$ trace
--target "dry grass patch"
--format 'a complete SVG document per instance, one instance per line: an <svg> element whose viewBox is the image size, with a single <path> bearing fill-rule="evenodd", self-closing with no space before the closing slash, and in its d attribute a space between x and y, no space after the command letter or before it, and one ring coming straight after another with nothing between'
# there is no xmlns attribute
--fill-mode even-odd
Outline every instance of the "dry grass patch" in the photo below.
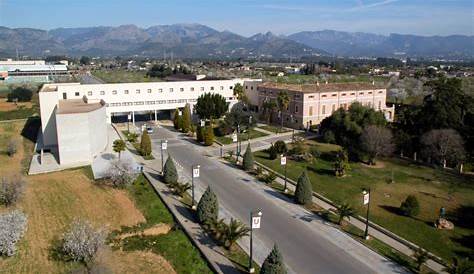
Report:
<svg viewBox="0 0 474 274"><path fill-rule="evenodd" d="M132 232L128 233L120 234L117 238L121 240L130 237L139 235L142 236L155 236L165 234L167 234L171 229L172 228L170 224L161 223L156 225L155 225L142 231Z"/></svg>
<svg viewBox="0 0 474 274"><path fill-rule="evenodd" d="M19 109L21 107L28 108L32 108L33 105L32 102L19 102L16 104L12 102L7 102L7 99L0 99L0 111L11 111Z"/></svg>
<svg viewBox="0 0 474 274"><path fill-rule="evenodd" d="M105 260L104 264L115 273L141 273L145 274L150 273L155 273L172 274L176 272L168 261L161 256L155 253L148 251L137 251L129 252L117 251L113 251L111 255Z"/></svg>

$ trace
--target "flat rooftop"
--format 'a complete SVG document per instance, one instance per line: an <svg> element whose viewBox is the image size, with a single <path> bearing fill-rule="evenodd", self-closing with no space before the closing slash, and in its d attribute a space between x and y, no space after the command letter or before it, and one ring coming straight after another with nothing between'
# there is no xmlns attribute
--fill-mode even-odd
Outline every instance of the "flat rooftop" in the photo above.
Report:
<svg viewBox="0 0 474 274"><path fill-rule="evenodd" d="M57 114L64 114L85 113L90 112L99 109L104 106L103 104L99 102L95 103L88 103L86 102L82 99L69 99L67 100L60 100L58 104Z"/></svg>
<svg viewBox="0 0 474 274"><path fill-rule="evenodd" d="M382 87L368 83L361 82L339 83L335 83L303 84L287 84L271 82L265 82L257 86L259 87L280 90L285 90L297 92L308 93L329 92L365 90L381 89Z"/></svg>

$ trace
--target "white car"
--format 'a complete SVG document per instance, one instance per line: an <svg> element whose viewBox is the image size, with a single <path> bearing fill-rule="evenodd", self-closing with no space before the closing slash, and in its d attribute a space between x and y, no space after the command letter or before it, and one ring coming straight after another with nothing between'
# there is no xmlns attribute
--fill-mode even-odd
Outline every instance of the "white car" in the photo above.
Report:
<svg viewBox="0 0 474 274"><path fill-rule="evenodd" d="M148 134L154 133L153 132L153 128L151 127L147 127L146 129Z"/></svg>

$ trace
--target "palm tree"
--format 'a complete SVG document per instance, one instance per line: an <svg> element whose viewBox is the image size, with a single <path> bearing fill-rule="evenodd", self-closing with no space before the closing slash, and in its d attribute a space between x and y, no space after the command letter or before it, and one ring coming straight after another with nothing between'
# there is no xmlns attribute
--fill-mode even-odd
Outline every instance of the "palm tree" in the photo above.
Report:
<svg viewBox="0 0 474 274"><path fill-rule="evenodd" d="M121 152L125 150L126 146L125 142L123 140L119 139L118 139L113 142L113 148L114 152L118 153L119 154L119 158L120 160Z"/></svg>
<svg viewBox="0 0 474 274"><path fill-rule="evenodd" d="M288 96L287 92L283 91L284 92L280 92L277 97L277 102L278 108L280 112L280 117L281 129L283 126L283 111L285 111L288 107L290 100L289 96Z"/></svg>
<svg viewBox="0 0 474 274"><path fill-rule="evenodd" d="M183 196L186 192L188 190L192 187L191 186L189 183L185 183L181 184L182 183L177 183L173 185L174 191L174 193L180 197L184 197Z"/></svg>
<svg viewBox="0 0 474 274"><path fill-rule="evenodd" d="M474 265L466 258L462 259L458 259L459 258L453 258L453 263L449 266L442 270L450 274L470 274L474 273Z"/></svg>
<svg viewBox="0 0 474 274"><path fill-rule="evenodd" d="M413 255L414 258L416 263L418 272L421 272L422 265L428 260L429 256L428 257L428 252L421 248L418 248Z"/></svg>
<svg viewBox="0 0 474 274"><path fill-rule="evenodd" d="M265 99L264 103L262 104L264 115L265 117L266 115L267 123L270 124L270 121L271 117L277 106L274 100L270 99L270 100Z"/></svg>
<svg viewBox="0 0 474 274"><path fill-rule="evenodd" d="M250 229L243 224L243 223L236 219L232 218L229 224L225 226L225 230L223 235L224 245L226 248L230 250L232 248L236 241L243 237L248 235Z"/></svg>
<svg viewBox="0 0 474 274"><path fill-rule="evenodd" d="M338 224L341 225L344 219L347 217L347 219L350 219L350 215L351 217L355 212L355 211L349 204L345 203L344 203L337 208L337 214L339 215Z"/></svg>
<svg viewBox="0 0 474 274"><path fill-rule="evenodd" d="M220 219L216 221L209 224L208 227L209 232L213 235L216 240L221 241L224 233L226 229L227 225L224 221L224 219Z"/></svg>

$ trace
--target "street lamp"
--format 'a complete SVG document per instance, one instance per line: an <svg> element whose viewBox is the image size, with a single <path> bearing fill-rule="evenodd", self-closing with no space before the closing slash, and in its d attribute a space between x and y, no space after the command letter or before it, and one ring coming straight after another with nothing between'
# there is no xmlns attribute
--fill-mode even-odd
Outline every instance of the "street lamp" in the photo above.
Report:
<svg viewBox="0 0 474 274"><path fill-rule="evenodd" d="M250 248L249 267L249 273L254 273L255 271L254 267L253 266L253 229L260 229L261 219L262 213L259 209L258 211L251 211L250 214L250 225L251 223L250 230Z"/></svg>
<svg viewBox="0 0 474 274"><path fill-rule="evenodd" d="M280 126L280 133L282 132L283 124L283 115L281 110L279 110L278 115L279 116L281 125Z"/></svg>
<svg viewBox="0 0 474 274"><path fill-rule="evenodd" d="M280 158L281 162L280 160L282 166L284 166L284 177L285 175L284 182L284 193L287 193L288 192L287 185L287 161L286 156L283 155L285 154L281 154L281 160Z"/></svg>
<svg viewBox="0 0 474 274"><path fill-rule="evenodd" d="M129 125L131 118L131 114L128 114L127 117L127 132L130 133L129 126Z"/></svg>
<svg viewBox="0 0 474 274"><path fill-rule="evenodd" d="M163 175L164 173L164 165L163 150L167 150L167 145L168 141L166 140L161 140L161 165L162 169L161 170Z"/></svg>
<svg viewBox="0 0 474 274"><path fill-rule="evenodd" d="M236 152L237 156L237 161L238 161L240 154L240 148L239 143L240 137L239 139L240 135L239 137L240 133L240 124L237 124L237 139L236 137L237 144L237 148Z"/></svg>
<svg viewBox="0 0 474 274"><path fill-rule="evenodd" d="M294 118L292 114L290 116L292 127L292 141L294 144L294 135L295 131L294 126Z"/></svg>
<svg viewBox="0 0 474 274"><path fill-rule="evenodd" d="M249 116L249 122L247 131L248 133L248 142L250 142L250 131L252 120L252 116Z"/></svg>
<svg viewBox="0 0 474 274"><path fill-rule="evenodd" d="M370 188L367 190L364 189L362 193L363 195L363 205L367 205L366 222L366 226L364 234L364 239L367 240L369 239L368 231L369 227L369 218L370 200Z"/></svg>
<svg viewBox="0 0 474 274"><path fill-rule="evenodd" d="M196 209L195 200L195 193L194 188L195 190L194 183L194 178L199 178L200 174L200 165L194 165L196 166L192 166L192 209L194 210Z"/></svg>

